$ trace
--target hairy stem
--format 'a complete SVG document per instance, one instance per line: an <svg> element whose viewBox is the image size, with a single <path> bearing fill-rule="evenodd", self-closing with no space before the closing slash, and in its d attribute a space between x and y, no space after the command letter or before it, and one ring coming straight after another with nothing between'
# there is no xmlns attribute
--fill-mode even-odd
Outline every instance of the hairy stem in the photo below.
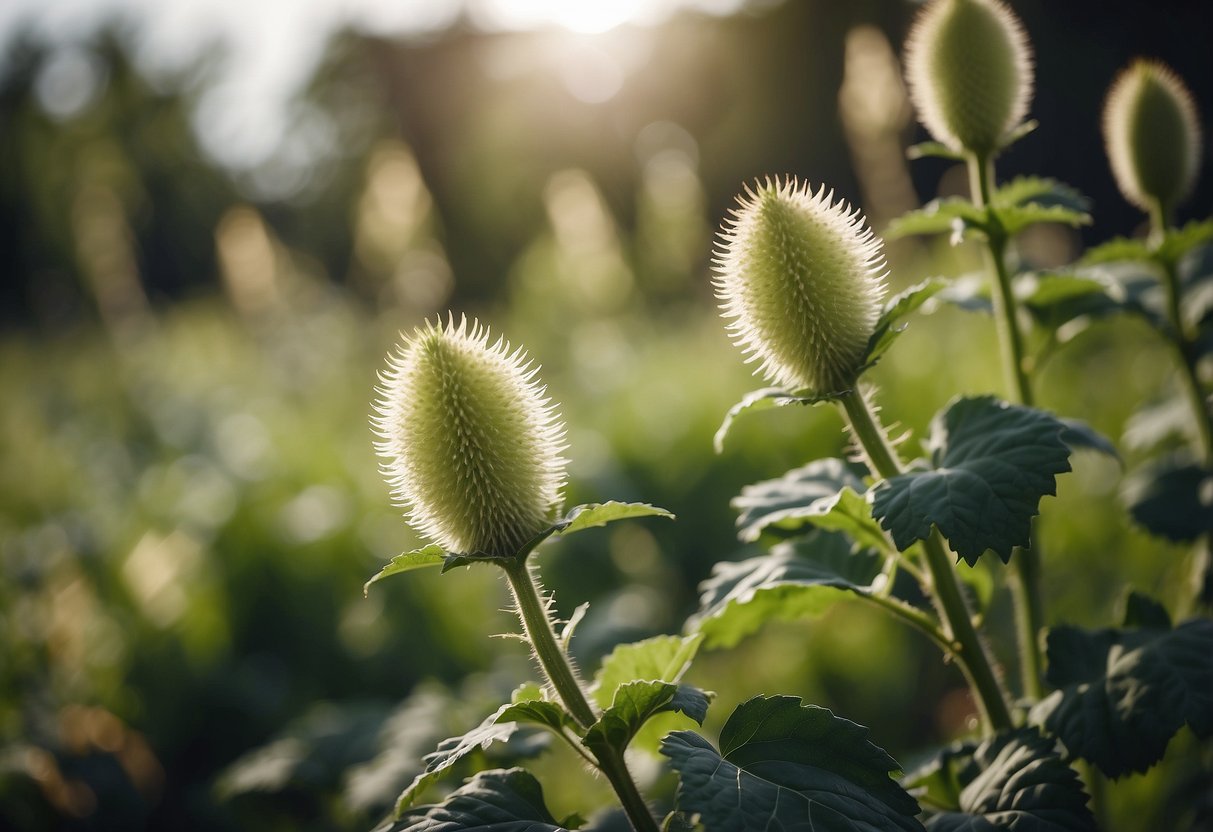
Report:
<svg viewBox="0 0 1213 832"><path fill-rule="evenodd" d="M950 643L950 649L975 695L986 733L1008 730L1014 726L1007 700L995 674L991 660L973 624L970 612L961 592L945 542L936 530L922 544L930 579L929 588L948 630L945 635ZM853 391L843 396L841 401L855 437L874 470L887 480L904 472L904 468L861 394Z"/></svg>
<svg viewBox="0 0 1213 832"><path fill-rule="evenodd" d="M989 229L983 255L992 285L992 301L1006 383L1014 401L1029 406L1034 404L1023 334L1020 329L1010 276L1006 267L1006 237L1000 227ZM1039 699L1043 694L1043 665L1039 637L1043 624L1043 606L1041 600L1040 547L1029 546L1017 550L1012 559L1011 587L1018 647L1021 683L1024 694L1031 699ZM972 199L978 207L988 207L993 181L992 159L970 155L967 160Z"/></svg>
<svg viewBox="0 0 1213 832"><path fill-rule="evenodd" d="M568 656L558 643L550 616L542 600L534 577L522 557L503 562L503 564L526 634L534 654L553 688L573 717L584 729L597 722L597 715L586 697ZM635 832L659 832L657 824L631 776L621 755L612 750L594 754L599 769L611 784Z"/></svg>

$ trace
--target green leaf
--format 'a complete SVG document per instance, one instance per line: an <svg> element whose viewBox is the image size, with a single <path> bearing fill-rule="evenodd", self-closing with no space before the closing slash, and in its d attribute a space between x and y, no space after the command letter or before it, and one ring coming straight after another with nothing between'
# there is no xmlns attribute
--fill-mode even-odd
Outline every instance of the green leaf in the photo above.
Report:
<svg viewBox="0 0 1213 832"><path fill-rule="evenodd" d="M932 832L970 832L1005 829L1021 832L1096 832L1095 821L1086 806L1087 796L1077 775L1053 750L1053 743L1029 728L995 736L976 747L970 743L948 749L925 767L905 778L909 787L923 790L920 798L932 811L925 825Z"/></svg>
<svg viewBox="0 0 1213 832"><path fill-rule="evenodd" d="M1195 249L1181 258L1176 267L1181 284L1181 313L1185 327L1196 329L1213 317L1213 244L1208 244Z"/></svg>
<svg viewBox="0 0 1213 832"><path fill-rule="evenodd" d="M887 548L887 541L872 517L866 499L857 493L867 490L862 481L843 460L831 459L816 460L786 473L783 477L746 486L730 505L738 511L739 538L746 543L757 540L764 531L771 530L787 534L797 532L809 525L847 532L864 545L876 548Z"/></svg>
<svg viewBox="0 0 1213 832"><path fill-rule="evenodd" d="M748 393L736 404L730 408L715 435L713 442L716 453L722 453L724 441L735 419L744 412L762 410L796 404L805 405L815 405L823 402L835 400L851 391L840 391L822 394L814 394L809 391L795 393L777 388L763 388Z"/></svg>
<svg viewBox="0 0 1213 832"><path fill-rule="evenodd" d="M1166 630L1172 629L1173 625L1169 614L1164 606L1156 600L1136 591L1131 591L1126 598L1126 608L1123 623L1124 628L1150 628Z"/></svg>
<svg viewBox="0 0 1213 832"><path fill-rule="evenodd" d="M948 233L953 235L953 244L959 242L959 238L971 230L985 231L986 225L986 212L965 199L954 196L931 201L922 208L909 211L890 223L884 235L887 240L910 236Z"/></svg>
<svg viewBox="0 0 1213 832"><path fill-rule="evenodd" d="M1181 458L1164 458L1147 464L1127 478L1122 487L1122 496L1134 520L1153 534L1178 542L1188 542L1213 531L1213 472Z"/></svg>
<svg viewBox="0 0 1213 832"><path fill-rule="evenodd" d="M937 527L958 555L972 566L986 550L993 550L1007 563L1014 547L1030 544L1031 518L1038 514L1041 497L1056 493L1055 476L1070 470L1070 449L1063 436L1068 426L1049 413L1031 408L1007 404L992 397L957 398L933 419L927 447L930 453L932 469L907 472L878 484L874 493L873 512L901 551L930 535L932 525Z"/></svg>
<svg viewBox="0 0 1213 832"><path fill-rule="evenodd" d="M993 308L990 293L990 282L984 274L967 274L951 281L947 287L937 294L934 300L938 303L946 303L966 311L992 314Z"/></svg>
<svg viewBox="0 0 1213 832"><path fill-rule="evenodd" d="M533 776L520 767L506 770L491 770L477 774L440 804L409 809L393 821L377 827L375 832L484 832L567 832L554 818L545 805L541 786Z"/></svg>
<svg viewBox="0 0 1213 832"><path fill-rule="evenodd" d="M934 141L928 141L909 146L906 150L906 157L910 160L916 160L929 157L950 159L959 161L964 159L963 153L955 150L942 143Z"/></svg>
<svg viewBox="0 0 1213 832"><path fill-rule="evenodd" d="M609 749L622 753L642 726L652 717L661 712L682 712L702 726L710 701L709 695L694 687L655 681L633 681L620 686L616 691L612 704L604 710L599 719L587 729L583 742L587 748L597 752Z"/></svg>
<svg viewBox="0 0 1213 832"><path fill-rule="evenodd" d="M1079 266L1086 266L1127 261L1150 262L1154 256L1145 241L1131 238L1118 237L1087 250L1079 261Z"/></svg>
<svg viewBox="0 0 1213 832"><path fill-rule="evenodd" d="M680 812L699 815L706 832L768 832L773 829L825 832L880 832L923 829L915 817L919 806L890 776L899 766L885 751L868 741L868 729L790 696L766 697L758 696L739 705L721 731L719 752L704 738L690 731L672 732L663 742L661 749L681 776L675 803Z"/></svg>
<svg viewBox="0 0 1213 832"><path fill-rule="evenodd" d="M396 556L374 576L364 584L364 597L368 594L370 586L390 576L413 570L443 565L448 555L442 547L436 544L430 544L425 547Z"/></svg>
<svg viewBox="0 0 1213 832"><path fill-rule="evenodd" d="M653 516L675 519L674 515L667 510L644 503L625 503L614 501L603 503L594 503L575 506L556 526L556 533L565 536L585 529L604 526L608 523L619 520Z"/></svg>
<svg viewBox="0 0 1213 832"><path fill-rule="evenodd" d="M1073 319L1089 315L1108 314L1119 309L1119 303L1110 295L1116 291L1104 281L1090 275L1071 273L1026 273L1017 278L1014 285L1016 297L1028 310L1039 325L1050 330L1057 330Z"/></svg>
<svg viewBox="0 0 1213 832"><path fill-rule="evenodd" d="M864 359L865 369L875 365L908 325L899 321L916 310L932 297L948 286L948 281L941 278L929 278L897 294L887 302L868 342Z"/></svg>
<svg viewBox="0 0 1213 832"><path fill-rule="evenodd" d="M1186 722L1199 738L1213 735L1213 620L1192 620L1172 629L1159 626L1089 631L1064 626L1051 629L1047 637L1048 680L1057 690L1032 708L1029 719L1059 739L1070 755L1092 762L1109 778L1146 770L1162 758L1169 740ZM1128 614L1154 626L1165 623L1157 611L1145 610L1139 602Z"/></svg>
<svg viewBox="0 0 1213 832"><path fill-rule="evenodd" d="M1144 404L1131 414L1126 423L1122 438L1123 444L1131 450L1146 452L1154 449L1168 439L1177 438L1195 442L1198 438L1189 405L1182 397L1172 396Z"/></svg>
<svg viewBox="0 0 1213 832"><path fill-rule="evenodd" d="M1040 205L1032 203L1022 205L1001 207L993 209L1005 233L1009 236L1013 236L1031 225L1043 223L1055 223L1078 227L1091 224L1091 216L1083 211L1077 211L1062 205Z"/></svg>
<svg viewBox="0 0 1213 832"><path fill-rule="evenodd" d="M617 690L626 683L639 680L677 683L688 669L701 644L702 637L697 635L681 637L674 635L661 635L633 643L618 645L604 660L596 675L590 693L599 707L604 709L612 706Z"/></svg>
<svg viewBox="0 0 1213 832"><path fill-rule="evenodd" d="M1100 452L1115 459L1120 460L1119 454L1115 446L1112 442L1086 423L1076 419L1063 418L1058 420L1063 424L1062 440L1072 451L1079 450L1088 450Z"/></svg>
<svg viewBox="0 0 1213 832"><path fill-rule="evenodd" d="M1005 134L1001 138L999 144L999 150L1003 150L1022 139L1036 130L1040 124L1035 119L1029 119L1012 128Z"/></svg>
<svg viewBox="0 0 1213 832"><path fill-rule="evenodd" d="M1162 261L1173 265L1178 263L1187 253L1198 246L1213 242L1213 219L1199 221L1193 221L1178 229L1168 229L1161 244L1155 255Z"/></svg>
<svg viewBox="0 0 1213 832"><path fill-rule="evenodd" d="M700 609L687 623L688 630L701 634L708 648L731 647L772 620L792 620L817 616L850 593L863 597L870 594L883 566L883 558L869 549L854 551L851 543L839 534L815 530L806 537L777 545L770 554L738 562L718 563L707 580L700 585Z"/></svg>
<svg viewBox="0 0 1213 832"><path fill-rule="evenodd" d="M991 204L999 208L1016 206L1033 205L1044 207L1061 206L1080 213L1087 213L1090 208L1090 200L1072 187L1053 179L1033 176L1017 177L997 188L991 196Z"/></svg>

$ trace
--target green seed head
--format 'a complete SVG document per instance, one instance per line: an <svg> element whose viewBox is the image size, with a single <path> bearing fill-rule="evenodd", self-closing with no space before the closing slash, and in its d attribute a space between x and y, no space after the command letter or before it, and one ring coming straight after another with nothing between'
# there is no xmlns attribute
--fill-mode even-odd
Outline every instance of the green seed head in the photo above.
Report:
<svg viewBox="0 0 1213 832"><path fill-rule="evenodd" d="M822 394L851 388L862 366L868 342L880 314L885 272L880 240L865 226L861 215L822 189L814 195L809 186L789 177L782 182L768 180L738 198L739 205L718 235L714 284L731 335L769 381L789 389L809 388Z"/></svg>
<svg viewBox="0 0 1213 832"><path fill-rule="evenodd" d="M1174 208L1190 191L1198 173L1201 137L1195 108L1191 95L1179 77L1161 62L1139 59L1121 73L1111 87L1104 106L1103 131L1107 151L1118 186L1128 201L1147 211L1157 202L1165 213Z"/></svg>
<svg viewBox="0 0 1213 832"><path fill-rule="evenodd" d="M511 555L549 524L560 503L565 474L564 429L522 349L513 350L500 337L490 346L488 329L462 317L457 326L452 316L444 328L439 321L417 330L390 354L372 419L384 475L417 531L451 552Z"/></svg>
<svg viewBox="0 0 1213 832"><path fill-rule="evenodd" d="M996 151L1003 136L1023 120L1032 95L1033 73L1031 54L1026 34L1018 18L998 0L931 0L920 12L904 46L908 88L921 121L936 139L957 151L966 150L983 155Z"/></svg>

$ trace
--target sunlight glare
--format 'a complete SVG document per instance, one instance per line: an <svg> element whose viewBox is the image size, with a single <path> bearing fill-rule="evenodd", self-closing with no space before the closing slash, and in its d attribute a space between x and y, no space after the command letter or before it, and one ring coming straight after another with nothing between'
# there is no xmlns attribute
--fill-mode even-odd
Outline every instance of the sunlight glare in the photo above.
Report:
<svg viewBox="0 0 1213 832"><path fill-rule="evenodd" d="M482 19L493 28L515 30L539 28L554 25L581 34L598 34L630 22L636 22L649 5L642 0L483 0L477 3L470 3L475 19Z"/></svg>

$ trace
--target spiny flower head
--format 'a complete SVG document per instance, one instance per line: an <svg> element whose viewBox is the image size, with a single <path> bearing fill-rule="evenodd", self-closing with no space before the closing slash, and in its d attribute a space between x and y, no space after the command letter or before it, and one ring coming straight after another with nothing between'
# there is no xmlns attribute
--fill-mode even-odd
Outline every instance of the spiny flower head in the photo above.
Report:
<svg viewBox="0 0 1213 832"><path fill-rule="evenodd" d="M934 138L957 151L966 150L985 155L996 150L1002 137L1024 119L1032 94L1033 72L1031 52L1025 31L1014 13L998 0L931 0L920 12L905 44L905 58L908 87L919 118Z"/></svg>
<svg viewBox="0 0 1213 832"><path fill-rule="evenodd" d="M1116 181L1127 200L1148 212L1157 201L1165 213L1175 207L1190 191L1199 170L1201 136L1195 107L1191 95L1181 79L1167 66L1157 61L1138 59L1121 73L1110 88L1103 110L1103 130L1106 147Z"/></svg>
<svg viewBox="0 0 1213 832"><path fill-rule="evenodd" d="M450 552L510 556L551 522L559 506L565 477L564 428L522 349L513 350L501 337L490 345L490 330L462 316L457 325L452 315L444 328L440 322L428 323L403 340L388 358L388 370L381 374L373 422L384 475L415 529Z"/></svg>
<svg viewBox="0 0 1213 832"><path fill-rule="evenodd" d="M790 389L809 388L822 394L851 388L861 368L870 336L880 315L885 273L881 242L865 225L861 216L822 188L814 195L809 185L790 177L781 182L769 180L746 190L718 235L714 284L731 336L770 381Z"/></svg>

